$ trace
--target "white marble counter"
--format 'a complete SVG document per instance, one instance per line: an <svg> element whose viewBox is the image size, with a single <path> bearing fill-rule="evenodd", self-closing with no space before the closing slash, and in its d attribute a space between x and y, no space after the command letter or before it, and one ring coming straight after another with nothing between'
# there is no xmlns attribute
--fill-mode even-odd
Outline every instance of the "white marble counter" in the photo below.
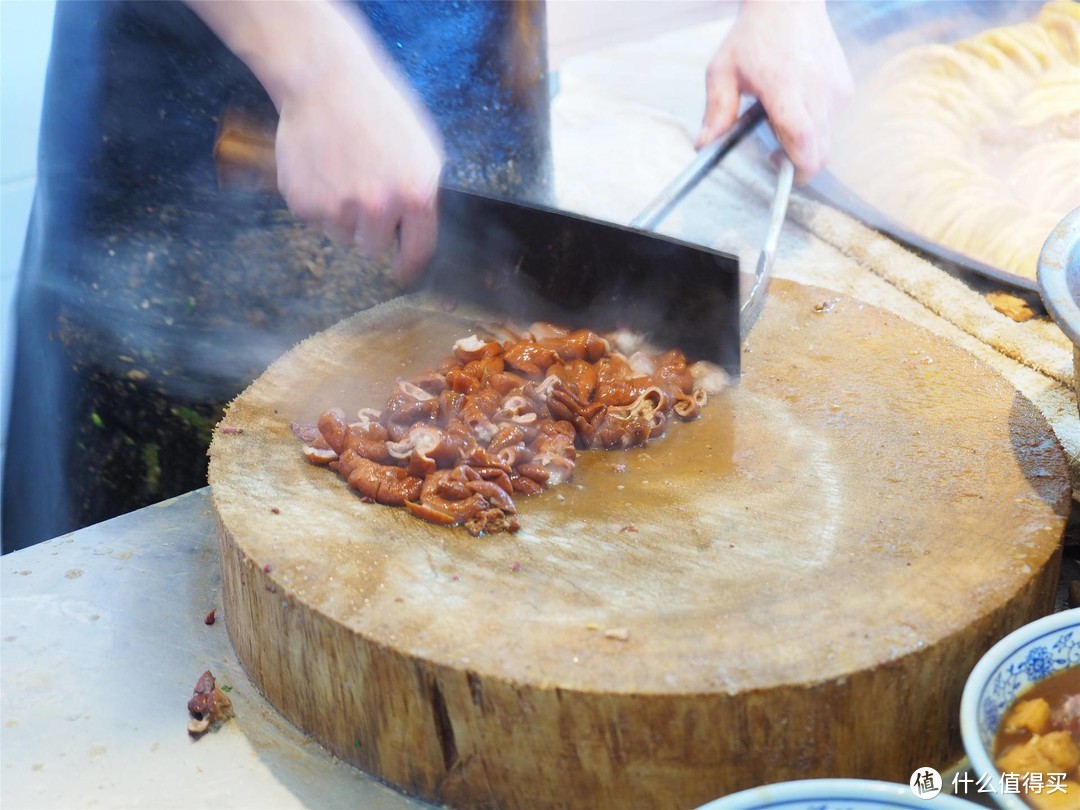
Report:
<svg viewBox="0 0 1080 810"><path fill-rule="evenodd" d="M389 788L336 759L282 718L260 695L235 660L223 620L205 625L206 614L221 603L215 522L206 488L0 558L0 804L5 808L37 807L240 808L344 807L389 810L430 807ZM208 668L230 691L237 717L195 742L187 733L187 703L198 677Z"/></svg>

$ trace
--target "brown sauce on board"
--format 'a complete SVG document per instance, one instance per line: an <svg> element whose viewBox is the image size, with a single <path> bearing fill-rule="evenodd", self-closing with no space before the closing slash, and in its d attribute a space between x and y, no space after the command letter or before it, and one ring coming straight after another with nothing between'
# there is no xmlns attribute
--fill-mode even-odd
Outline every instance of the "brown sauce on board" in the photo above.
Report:
<svg viewBox="0 0 1080 810"><path fill-rule="evenodd" d="M1069 667L1037 683L1017 700L1006 714L995 739L994 756L995 763L1007 780L1016 775L1015 788L1020 791L1029 805L1040 810L1076 810L1080 805L1080 667Z"/></svg>

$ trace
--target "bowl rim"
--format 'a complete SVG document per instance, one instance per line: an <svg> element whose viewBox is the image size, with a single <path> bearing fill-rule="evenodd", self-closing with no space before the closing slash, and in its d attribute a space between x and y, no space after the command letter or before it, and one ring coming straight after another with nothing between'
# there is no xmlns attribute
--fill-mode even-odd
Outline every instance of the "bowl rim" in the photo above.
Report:
<svg viewBox="0 0 1080 810"><path fill-rule="evenodd" d="M1072 627L1080 628L1080 608L1072 608L1047 615L1021 626L998 641L981 657L969 675L962 693L960 708L960 727L962 742L972 770L977 774L1000 774L990 755L983 746L979 734L978 711L993 674L1009 656L1030 643ZM1017 795L993 792L991 797L1000 805L1010 810L1029 810L1029 806Z"/></svg>
<svg viewBox="0 0 1080 810"><path fill-rule="evenodd" d="M1051 232L1044 243L1037 262L1037 279L1043 303L1054 320L1075 346L1080 347L1080 303L1073 298L1068 283L1070 270L1067 263L1073 251L1080 243L1080 206L1065 216Z"/></svg>
<svg viewBox="0 0 1080 810"><path fill-rule="evenodd" d="M942 810L973 810L977 807L968 800L943 792L931 799L923 799L915 796L908 785L877 780L850 778L823 778L790 781L758 786L712 800L695 810L757 810L797 801L818 802L831 800L844 801L877 801L884 807L903 808L927 807Z"/></svg>

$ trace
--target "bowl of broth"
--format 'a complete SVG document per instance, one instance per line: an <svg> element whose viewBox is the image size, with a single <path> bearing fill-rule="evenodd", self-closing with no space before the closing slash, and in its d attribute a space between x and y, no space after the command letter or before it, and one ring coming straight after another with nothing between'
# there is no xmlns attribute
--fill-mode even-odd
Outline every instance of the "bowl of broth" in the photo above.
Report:
<svg viewBox="0 0 1080 810"><path fill-rule="evenodd" d="M1054 613L1022 627L1002 639L984 655L969 676L961 700L961 733L973 778L988 788L984 793L1006 810L1072 810L1080 809L1080 608Z"/></svg>

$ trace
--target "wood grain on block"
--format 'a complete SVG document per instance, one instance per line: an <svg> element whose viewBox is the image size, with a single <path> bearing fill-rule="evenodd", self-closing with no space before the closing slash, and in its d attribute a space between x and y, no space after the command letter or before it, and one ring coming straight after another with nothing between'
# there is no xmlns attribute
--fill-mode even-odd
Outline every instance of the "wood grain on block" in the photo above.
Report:
<svg viewBox="0 0 1080 810"><path fill-rule="evenodd" d="M362 502L333 472L307 464L289 423L314 420L326 407L382 407L396 379L435 366L455 340L477 330L473 316L407 298L361 314L301 344L274 365L232 404L211 446L210 482L220 525L225 617L238 657L269 701L338 756L415 794L452 805L490 807L688 807L748 786L796 778L852 775L905 781L918 765L948 766L959 756L958 705L965 678L981 653L1006 632L1052 608L1069 487L1064 455L1042 416L1000 376L951 344L888 313L822 290L775 280L763 315L746 343L743 381L711 401L700 421L672 426L666 438L633 451L583 453L572 482L520 502L521 532L482 538L420 522L405 511Z"/></svg>

